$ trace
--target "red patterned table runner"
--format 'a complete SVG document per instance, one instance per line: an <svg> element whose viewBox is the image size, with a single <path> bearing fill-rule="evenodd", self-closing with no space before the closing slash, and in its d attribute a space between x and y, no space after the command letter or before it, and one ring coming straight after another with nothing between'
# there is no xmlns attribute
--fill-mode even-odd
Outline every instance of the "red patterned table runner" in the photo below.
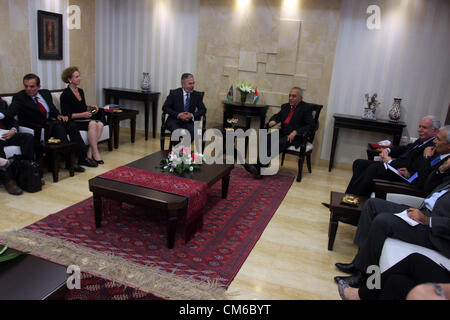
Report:
<svg viewBox="0 0 450 320"><path fill-rule="evenodd" d="M206 202L207 194L207 184L205 183L189 179L161 173L153 172L142 169L133 168L125 166L122 166L98 176L102 178L131 184L140 186L155 190L188 197L188 207L186 219L188 220L203 208Z"/></svg>

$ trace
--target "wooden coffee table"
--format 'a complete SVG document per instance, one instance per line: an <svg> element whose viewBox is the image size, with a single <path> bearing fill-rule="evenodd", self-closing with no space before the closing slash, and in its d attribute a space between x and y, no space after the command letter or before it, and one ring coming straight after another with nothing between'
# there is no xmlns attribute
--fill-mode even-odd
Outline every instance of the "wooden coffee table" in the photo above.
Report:
<svg viewBox="0 0 450 320"><path fill-rule="evenodd" d="M67 267L30 255L25 255L10 261L0 263L0 300L60 300L64 299L65 295L68 291L66 283L67 281ZM8 249L5 254L13 253L19 251L12 249ZM4 245L0 245L1 249Z"/></svg>
<svg viewBox="0 0 450 320"><path fill-rule="evenodd" d="M179 219L185 219L187 210L188 199L185 197L122 182L96 177L88 181L90 190L93 194L96 227L101 228L102 212L102 198L113 199L117 201L133 204L165 212L167 215L167 244L168 248L174 248L176 228ZM210 165L204 164L199 169L193 172L185 173L183 177L190 179L207 183L208 187L214 185L217 181L222 180L222 199L227 197L230 174L235 165L222 164L214 164ZM162 172L159 168L159 164L162 159L167 157L167 151L160 151L128 164L127 166L154 172Z"/></svg>
<svg viewBox="0 0 450 320"><path fill-rule="evenodd" d="M329 235L328 250L333 250L333 247L338 225L339 219L342 218L359 218L360 214L365 203L368 199L367 197L359 196L360 202L357 208L349 205L341 204L341 201L345 194L344 193L336 192L332 191L330 197L330 212Z"/></svg>

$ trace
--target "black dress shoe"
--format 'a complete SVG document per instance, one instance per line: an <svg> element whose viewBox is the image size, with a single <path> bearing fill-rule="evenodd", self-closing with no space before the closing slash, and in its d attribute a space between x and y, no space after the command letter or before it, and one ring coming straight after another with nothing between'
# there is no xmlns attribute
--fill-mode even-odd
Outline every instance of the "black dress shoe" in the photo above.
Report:
<svg viewBox="0 0 450 320"><path fill-rule="evenodd" d="M74 167L74 171L77 172L85 172L85 168L82 167L77 164L75 164Z"/></svg>
<svg viewBox="0 0 450 320"><path fill-rule="evenodd" d="M330 204L324 202L320 203L327 208L330 208Z"/></svg>
<svg viewBox="0 0 450 320"><path fill-rule="evenodd" d="M98 165L96 161L95 163L95 161L91 159L86 157L87 158L82 159L78 161L78 165L81 165L91 167L97 167Z"/></svg>
<svg viewBox="0 0 450 320"><path fill-rule="evenodd" d="M248 164L244 164L244 168L250 173L257 179L262 179L262 177L260 173L260 169L255 165Z"/></svg>
<svg viewBox="0 0 450 320"><path fill-rule="evenodd" d="M339 276L334 277L335 282L339 284L342 281L348 285L349 286L354 288L358 288L362 285L363 281L363 277L360 271L355 274L350 276L343 277Z"/></svg>
<svg viewBox="0 0 450 320"><path fill-rule="evenodd" d="M99 165L103 165L104 163L104 161L102 160L96 160L94 159L95 162Z"/></svg>
<svg viewBox="0 0 450 320"><path fill-rule="evenodd" d="M354 263L347 263L349 264L341 263L336 263L335 266L342 272L349 274L354 274L358 272L358 269L352 264Z"/></svg>

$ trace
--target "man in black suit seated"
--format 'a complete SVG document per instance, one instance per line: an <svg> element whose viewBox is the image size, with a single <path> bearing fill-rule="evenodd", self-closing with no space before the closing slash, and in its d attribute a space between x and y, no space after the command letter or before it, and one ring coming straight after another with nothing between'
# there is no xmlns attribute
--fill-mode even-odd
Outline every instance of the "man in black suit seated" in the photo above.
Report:
<svg viewBox="0 0 450 320"><path fill-rule="evenodd" d="M370 259L370 264L379 264L373 260L381 255L382 242L383 234L392 237L408 242L417 244L443 252L448 258L450 254L450 240L448 236L450 229L450 195L444 196L445 192L449 192L450 184L450 126L442 127L434 141L437 146L428 148L435 150L436 155L428 159L428 166L433 168L431 173L427 177L424 188L429 195L418 213L416 209L372 197L366 202L361 213L354 241L361 251L350 264L336 263L337 268L344 272L356 274L352 277L337 277L336 281L343 280L353 284L362 279L362 275L369 264L365 263ZM415 227L407 228L397 221L403 222L398 217L394 217L391 213L399 213L406 209L410 210L412 218L420 223L429 219L437 222L427 224L432 230L425 230L432 234L426 242L419 234L408 233L419 228ZM447 239L442 242L441 236ZM435 214L441 216L434 219ZM378 229L382 227L383 233ZM387 224L392 223L392 228ZM427 216L422 216L421 212ZM388 217L386 213L392 215ZM369 250L374 251L369 254ZM440 206L437 207L438 201ZM446 246L441 245L446 243Z"/></svg>
<svg viewBox="0 0 450 320"><path fill-rule="evenodd" d="M68 141L67 136L68 134L71 141L77 143L76 154L78 158L78 164L75 164L75 171L84 173L85 169L80 166L96 167L98 165L86 156L87 148L76 126L73 121L69 121L68 117L61 115L53 103L52 95L49 90L41 89L40 84L40 78L34 74L28 74L23 77L23 82L25 89L14 95L10 108L17 114L20 121L42 125L48 122L53 122L51 136L64 141Z"/></svg>
<svg viewBox="0 0 450 320"><path fill-rule="evenodd" d="M406 177L406 172L415 173L421 169L417 161L423 157L424 149L433 145L433 140L439 131L440 123L439 119L433 116L426 116L421 120L418 131L419 138L416 141L405 146L399 146L384 150L380 153L380 161L375 161L360 159L355 160L353 164L353 175L347 188L346 193L364 196L369 196L374 190L373 179L381 179L393 181L405 181L393 172L385 168L385 164L388 164L399 171L399 173ZM419 176L410 183L420 188L423 186L424 179L427 175Z"/></svg>
<svg viewBox="0 0 450 320"><path fill-rule="evenodd" d="M281 128L279 132L279 149L277 154L271 154L271 134L268 135L267 140L267 146L268 156L272 159L276 157L286 149L293 145L297 147L301 144L303 133L311 129L314 125L314 120L311 108L308 104L303 101L303 90L298 87L294 87L290 90L289 97L289 102L281 106L281 110L270 118L268 125L269 128L273 128L276 124L281 123ZM261 167L268 166L261 164L259 159L257 165L245 164L244 168L251 173L257 178L261 178Z"/></svg>
<svg viewBox="0 0 450 320"><path fill-rule="evenodd" d="M7 103L0 98L0 158L6 159L4 148L8 146L19 146L22 154L21 158L32 161L34 160L34 139L32 135L27 133L18 133L18 121L16 120L11 108L8 108ZM18 187L13 179L10 169L6 165L0 173L0 182L3 183L6 189L10 194L19 195L23 193L21 189Z"/></svg>
<svg viewBox="0 0 450 320"><path fill-rule="evenodd" d="M203 97L201 93L194 90L195 81L193 75L189 73L184 73L181 78L181 88L171 90L163 106L163 111L169 115L169 116L166 122L167 129L173 132L177 129L186 129L190 133L191 141L194 139L194 121L198 121L202 116L206 114L206 108L203 102Z"/></svg>
<svg viewBox="0 0 450 320"><path fill-rule="evenodd" d="M336 263L336 267L341 271L353 275L345 277L338 276L333 279L343 288L347 286L359 287L367 277L366 272L368 267L372 265L378 265L384 243L387 237L398 239L413 244L439 251L443 255L450 259L450 182L447 178L443 183L436 187L425 200L420 208L409 208L408 206L374 198L366 202L361 217L366 215L367 219L361 219L355 239L355 243L358 242L359 251L351 263ZM410 219L419 222L417 226L412 226L394 214L406 211Z"/></svg>

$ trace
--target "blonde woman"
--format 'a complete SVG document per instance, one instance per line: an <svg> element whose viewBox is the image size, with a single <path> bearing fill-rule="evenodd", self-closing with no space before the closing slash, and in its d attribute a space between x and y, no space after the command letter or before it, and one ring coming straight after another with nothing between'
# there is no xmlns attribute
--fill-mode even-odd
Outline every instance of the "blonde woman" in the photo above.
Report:
<svg viewBox="0 0 450 320"><path fill-rule="evenodd" d="M67 116L75 122L79 130L88 131L89 149L88 147L87 157L93 160L98 164L104 164L98 149L97 145L102 133L105 124L101 121L102 115L99 111L98 107L94 105L87 105L85 100L84 91L78 87L81 81L81 76L78 67L69 67L62 72L62 81L68 84L68 86L63 92L60 97L61 111L63 115Z"/></svg>

